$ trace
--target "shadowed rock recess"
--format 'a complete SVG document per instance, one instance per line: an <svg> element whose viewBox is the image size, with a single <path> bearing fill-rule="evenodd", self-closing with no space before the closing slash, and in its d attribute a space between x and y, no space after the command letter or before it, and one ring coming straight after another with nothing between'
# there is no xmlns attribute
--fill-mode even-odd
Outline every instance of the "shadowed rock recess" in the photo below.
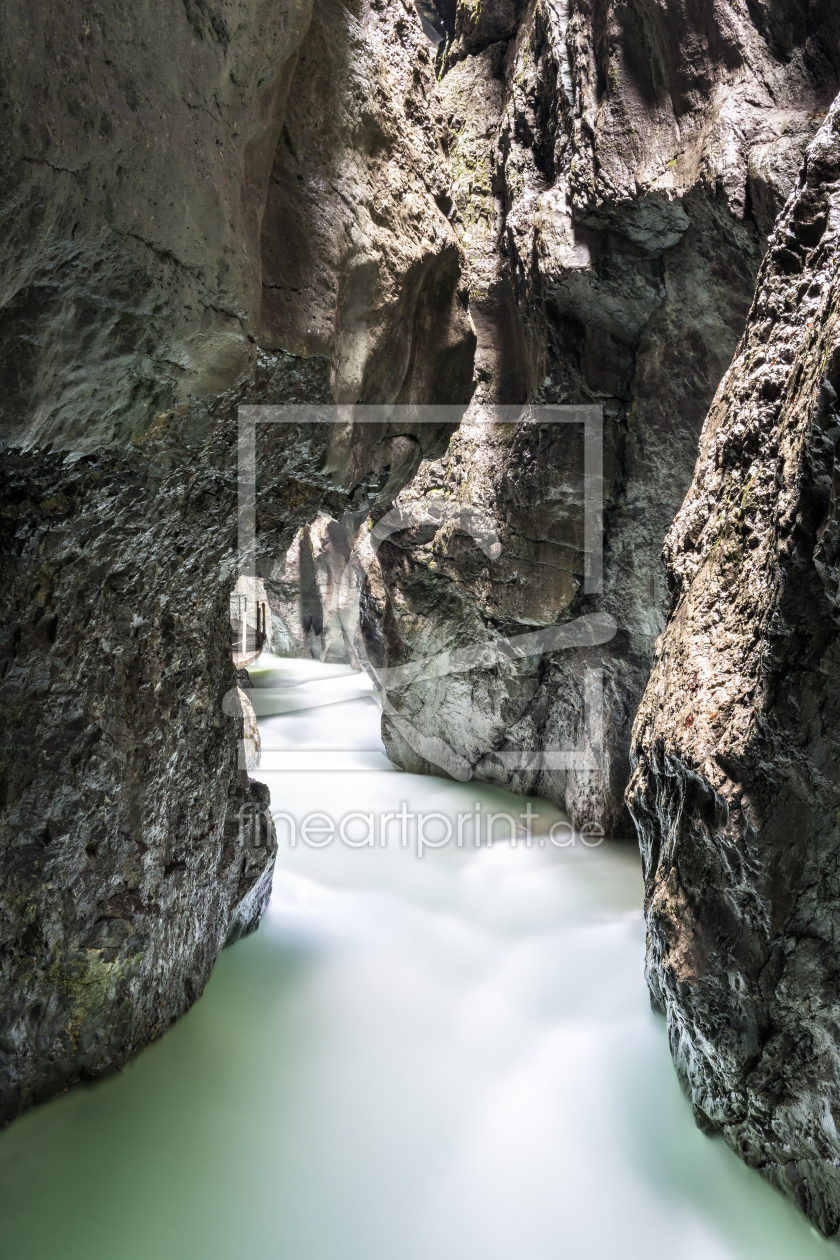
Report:
<svg viewBox="0 0 840 1260"><path fill-rule="evenodd" d="M413 527L391 535L378 552L390 606L385 625L386 665L402 664L422 654L529 632L599 610L612 616L619 630L606 645L528 657L448 680L423 680L388 689L392 707L411 722L383 727L390 756L409 769L440 771L419 749L437 737L473 777L549 797L576 819L622 836L633 832L622 801L629 774L630 731L669 603L660 554L663 537L690 484L702 422L744 327L768 233L795 180L804 151L837 91L838 20L831 4L607 3L496 0L495 4L438 4L450 37L441 55L441 93L449 121L456 220L470 264L470 307L478 338L476 395L466 422L441 461L425 468L400 499ZM594 403L604 408L605 540L603 595L583 593L582 425L550 430L536 423L482 429L490 403ZM501 544L497 557L486 554L457 522L460 503L474 503ZM516 752L584 749L590 744L598 762L554 769ZM603 681L603 734L597 736L585 704L587 675L600 670Z"/></svg>
<svg viewBox="0 0 840 1260"><path fill-rule="evenodd" d="M825 1233L836 1233L840 1224L840 1084L840 943L838 921L840 841L840 523L837 518L840 367L837 254L840 237L840 98L809 149L796 188L772 235L745 333L705 424L693 484L665 543L673 606L634 729L635 772L627 796L641 839L646 883L649 982L655 1003L666 1010L673 1056L702 1124L722 1131L733 1148L790 1195Z"/></svg>
<svg viewBox="0 0 840 1260"><path fill-rule="evenodd" d="M267 806L267 791L248 780L229 633L229 595L237 576L237 404L245 402L466 402L470 394L475 337L466 312L462 250L445 214L449 182L430 46L410 4L196 0L166 8L142 2L93 10L83 4L11 6L4 30L2 250L4 283L0 330L5 455L2 512L2 812L0 832L0 1121L74 1082L109 1072L159 1033L200 994L221 946L256 924L267 896L276 845L270 823L250 826L250 812ZM367 510L386 484L396 494L423 458L440 457L452 429L394 424L342 433L341 460L324 426L258 428L258 572L267 574L298 529L319 515Z"/></svg>

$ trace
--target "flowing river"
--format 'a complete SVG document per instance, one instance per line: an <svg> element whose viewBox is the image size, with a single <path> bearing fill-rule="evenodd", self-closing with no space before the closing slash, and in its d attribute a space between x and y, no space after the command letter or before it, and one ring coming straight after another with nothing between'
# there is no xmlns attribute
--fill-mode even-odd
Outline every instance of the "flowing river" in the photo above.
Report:
<svg viewBox="0 0 840 1260"><path fill-rule="evenodd" d="M188 1015L117 1077L74 1091L20 1119L0 1135L0 1251L5 1260L617 1260L805 1260L838 1255L776 1191L696 1128L671 1066L664 1021L650 1012L643 974L642 884L637 853L631 846L571 844L559 812L535 800L532 844L510 842L504 818L494 824L495 843L486 844L487 813L522 815L527 802L496 789L398 773L389 766L379 738L379 709L365 678L344 667L264 658L253 674L264 749L259 776L270 785L280 844L272 902L259 931L223 953L202 998ZM369 824L373 813L374 845L363 845ZM429 842L417 854L418 825ZM329 838L329 822L345 833Z"/></svg>

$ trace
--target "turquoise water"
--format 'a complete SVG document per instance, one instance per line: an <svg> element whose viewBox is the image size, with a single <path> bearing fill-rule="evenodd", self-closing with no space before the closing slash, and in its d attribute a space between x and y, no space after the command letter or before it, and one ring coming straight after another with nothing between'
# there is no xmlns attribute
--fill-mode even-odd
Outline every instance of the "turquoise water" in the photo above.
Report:
<svg viewBox="0 0 840 1260"><path fill-rule="evenodd" d="M670 1064L663 1021L650 1012L642 972L644 939L638 859L631 847L555 847L546 837L561 815L539 801L533 841L474 846L471 834L417 857L415 829L388 823L387 844L355 848L337 838L319 849L302 842L299 823L316 810L338 824L351 813L429 813L522 812L526 802L490 788L400 774L390 769L379 740L377 702L363 680L345 673L325 670L265 660L255 679L263 690L263 770L276 813L295 821L278 824L281 847L271 908L259 932L224 953L202 998L183 1020L116 1078L75 1091L28 1115L0 1134L0 1252L5 1260L462 1260L600 1260L604 1257L697 1260L786 1260L838 1256L779 1195L695 1126ZM368 824L358 819L344 830L350 841L364 838ZM433 841L446 833L439 818L425 827ZM267 693L287 691L278 712Z"/></svg>

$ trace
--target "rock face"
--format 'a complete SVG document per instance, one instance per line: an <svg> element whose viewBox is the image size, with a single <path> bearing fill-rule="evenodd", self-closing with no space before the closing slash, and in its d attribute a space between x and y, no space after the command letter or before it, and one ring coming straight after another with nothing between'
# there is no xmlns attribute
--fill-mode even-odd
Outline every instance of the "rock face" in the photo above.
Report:
<svg viewBox="0 0 840 1260"><path fill-rule="evenodd" d="M47 4L13 5L7 16L3 51L1 257L5 282L0 307L4 370L0 417L7 440L96 451L146 433L154 416L192 398L212 399L256 369L264 401L267 374L275 375L272 400L335 401L447 401L469 389L472 331L456 291L462 286L459 245L436 203L448 206L448 176L429 48L412 5L311 0L186 0L164 16L149 0L100 12L71 0L58 18ZM281 352L265 362L259 346Z"/></svg>
<svg viewBox="0 0 840 1260"><path fill-rule="evenodd" d="M6 164L3 319L0 334L4 379L2 778L0 829L0 1122L71 1083L110 1071L165 1028L201 991L221 946L256 924L269 887L275 845L264 791L247 779L242 707L230 655L228 598L237 578L237 405L243 403L467 402L475 338L463 302L462 252L445 214L447 170L429 50L413 6L364 2L266 5L259 0L197 1L171 7L112 5L106 16L77 6L15 8L9 18L3 123ZM352 408L343 427L261 425L257 437L257 574L269 578L272 561L318 513L363 512L399 493L422 459L440 457L453 426L415 425L400 412L376 429L354 425ZM322 259L293 301L283 287L288 235Z"/></svg>
<svg viewBox="0 0 840 1260"><path fill-rule="evenodd" d="M358 584L348 582L348 568L358 532L363 522L349 513L341 522L323 514L300 530L288 551L273 567L267 586L272 615L271 651L281 656L304 657L325 661L359 664L354 642L349 636L345 624L353 616Z"/></svg>
<svg viewBox="0 0 840 1260"><path fill-rule="evenodd" d="M261 344L329 364L331 398L338 403L429 403L468 399L471 387L474 335L465 311L466 286L461 273L462 256L456 234L445 217L451 206L450 179L430 49L412 4L370 4L362 22L339 0L319 0L291 85L285 119L274 160L263 222Z"/></svg>
<svg viewBox="0 0 840 1260"><path fill-rule="evenodd" d="M840 105L827 116L840 62L838 17L829 0L667 0L434 0L417 9L406 0L189 0L164 10L144 0L98 12L73 1L10 7L4 49L0 420L3 426L0 852L0 1123L72 1083L109 1072L159 1033L200 994L220 948L256 925L269 889L275 845L266 792L247 778L256 742L229 653L229 596L237 580L237 408L242 404L342 404L347 422L327 430L306 418L257 429L254 569L280 613L290 604L306 636L338 614L332 651L354 653L385 680L384 733L392 756L407 766L496 781L564 803L578 823L622 833L630 729L668 607L659 545L688 487L709 402L695 482L667 541L672 610L636 726L631 806L646 862L650 989L668 1015L675 1060L700 1118L793 1196L826 1233L840 1223L836 889L840 779L834 738L840 562L836 515L840 374L834 257L840 226ZM583 424L545 424L529 405L593 406L603 415L604 581L587 584ZM453 423L418 424L413 403L468 404L468 420L447 449ZM424 656L483 650L482 668L423 678ZM334 576L343 564L357 582L359 619L347 621ZM275 564L305 530L296 574ZM355 423L369 402L392 408L375 426ZM501 403L515 409L498 429L484 423Z"/></svg>
<svg viewBox="0 0 840 1260"><path fill-rule="evenodd" d="M200 994L223 943L255 925L269 890L275 848L266 791L240 770L237 743L242 726L230 657L227 594L218 571L235 560L227 531L215 529L218 511L229 510L224 479L209 469L200 479L175 476L153 488L143 464L86 455L67 466L63 455L7 454L2 523L3 672L2 961L1 1115L4 1120L73 1081L101 1074L157 1035ZM209 590L201 574L218 576Z"/></svg>
<svg viewBox="0 0 840 1260"><path fill-rule="evenodd" d="M186 0L165 13L149 0L94 9L78 0L69 0L58 15L49 3L13 4L5 15L2 61L2 264L4 280L0 329L4 368L0 414L7 434L35 446L50 440L91 452L146 432L152 416L191 396L211 397L233 384L252 356L259 310L261 218L295 56L309 24L312 0Z"/></svg>
<svg viewBox="0 0 840 1260"><path fill-rule="evenodd" d="M840 231L840 106L836 101L809 150L797 186L773 233L744 337L706 420L693 484L668 536L665 551L673 594L671 613L634 729L635 773L627 796L639 832L645 866L649 981L655 1003L666 1010L674 1059L702 1123L722 1131L734 1149L795 1199L820 1230L833 1235L840 1225L840 1137L837 1130L840 1035L837 862L840 849L840 753L836 739L840 694L840 525L837 520L840 348L836 262Z"/></svg>
<svg viewBox="0 0 840 1260"><path fill-rule="evenodd" d="M833 8L793 4L736 8L728 4L533 2L528 5L438 6L450 31L441 90L449 119L455 205L471 269L471 309L477 332L477 388L470 420L485 420L491 403L594 403L604 408L604 592L588 595L582 590L580 452L570 431L549 444L532 424L517 431L461 430L443 462L425 472L399 500L423 530L394 533L379 553L392 610L386 621L386 664L598 612L612 616L619 632L605 645L505 662L450 688L421 680L394 689L390 699L422 738L442 737L471 773L564 803L574 818L622 835L631 829L623 804L631 726L668 606L660 544L690 482L702 421L744 326L767 233L792 184L802 155L836 91L840 41ZM516 759L524 750L577 749L587 742L586 677L601 678L600 759L551 769L540 755ZM498 557L488 556L453 520L452 499L480 508L503 545ZM386 729L390 756L415 769L425 768L415 750ZM445 522L433 525L436 499L451 504Z"/></svg>

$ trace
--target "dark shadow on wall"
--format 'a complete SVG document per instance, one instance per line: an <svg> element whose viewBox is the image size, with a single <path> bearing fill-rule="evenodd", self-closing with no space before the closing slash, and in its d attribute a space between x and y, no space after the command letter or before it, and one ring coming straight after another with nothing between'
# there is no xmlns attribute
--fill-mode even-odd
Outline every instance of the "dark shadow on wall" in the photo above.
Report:
<svg viewBox="0 0 840 1260"><path fill-rule="evenodd" d="M467 403L471 393L476 338L467 311L463 257L454 231L444 213L449 179L440 139L442 121L419 116L424 80L414 71L425 64L432 85L431 58L421 32L405 34L401 48L390 48L395 64L387 67L385 45L379 45L338 0L316 0L311 27L299 54L270 181L261 234L262 280L260 342L267 349L303 357L322 356L331 360L331 387L335 402ZM374 89L387 73L410 75L419 100Z"/></svg>

